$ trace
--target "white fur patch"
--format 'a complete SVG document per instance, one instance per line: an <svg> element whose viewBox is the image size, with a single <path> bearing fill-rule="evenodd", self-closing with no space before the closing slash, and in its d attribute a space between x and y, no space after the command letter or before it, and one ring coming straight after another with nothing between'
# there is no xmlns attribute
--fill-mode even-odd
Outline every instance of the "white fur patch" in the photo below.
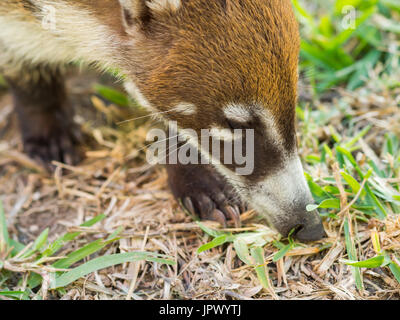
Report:
<svg viewBox="0 0 400 320"><path fill-rule="evenodd" d="M181 0L150 0L152 1L147 1L146 3L149 8L155 11L161 12L167 10L177 11L181 6Z"/></svg>
<svg viewBox="0 0 400 320"><path fill-rule="evenodd" d="M304 190L308 190L307 184L304 176L303 169L300 159L297 157L287 161L283 169L275 174L269 176L262 182L258 185L263 194L264 191L275 194L277 198L287 200L283 202L290 203L299 196L304 193Z"/></svg>
<svg viewBox="0 0 400 320"><path fill-rule="evenodd" d="M251 120L252 116L250 110L244 106L239 104L228 104L224 109L224 113L227 118L235 121L242 122L247 122Z"/></svg>
<svg viewBox="0 0 400 320"><path fill-rule="evenodd" d="M137 101L137 103L155 115L163 115L163 114L176 112L185 115L189 116L194 114L197 112L197 108L194 104L186 103L181 103L173 107L168 111L163 112L159 112L156 107L153 106L145 97L133 81L126 81L124 84L125 89L132 98ZM162 119L166 121L166 119Z"/></svg>
<svg viewBox="0 0 400 320"><path fill-rule="evenodd" d="M131 81L126 81L124 84L125 89L132 98L136 100L137 103L146 109L150 112L157 114L158 110L153 106L151 104L144 96L137 86Z"/></svg>
<svg viewBox="0 0 400 320"><path fill-rule="evenodd" d="M126 9L130 11L130 12L134 17L138 15L140 10L141 9L143 5L141 4L143 3L142 0L119 0L121 7Z"/></svg>
<svg viewBox="0 0 400 320"><path fill-rule="evenodd" d="M285 143L277 128L276 121L271 113L266 109L262 108L257 111L257 113L261 120L264 124L266 128L266 134L275 141L275 145L278 146L282 153L285 154L286 152L285 147Z"/></svg>
<svg viewBox="0 0 400 320"><path fill-rule="evenodd" d="M197 109L196 105L189 103L181 103L172 108L172 109L177 112L188 116L196 114L197 110Z"/></svg>
<svg viewBox="0 0 400 320"><path fill-rule="evenodd" d="M292 208L304 206L304 211L307 204L313 203L313 200L305 178L303 168L300 160L298 156L297 156L286 161L283 169L276 173L265 178L265 181L259 183L249 194L252 206L261 214L262 214L272 223L279 221L280 222L290 219L290 215L287 214Z"/></svg>
<svg viewBox="0 0 400 320"><path fill-rule="evenodd" d="M24 62L35 64L43 63L53 65L79 61L84 61L88 63L98 63L102 66L107 67L115 63L115 50L118 46L118 41L108 27L102 24L89 12L63 1L42 0L36 3L40 11L33 16L18 7L18 3L0 2L0 66L13 67L17 68ZM51 13L51 18L46 16Z"/></svg>
<svg viewBox="0 0 400 320"><path fill-rule="evenodd" d="M254 105L248 106L241 104L228 104L224 109L224 114L226 118L235 121L244 123L249 121L253 119L253 117L258 117L262 121L266 128L266 133L276 144L280 148L283 153L285 152L284 147L284 142L278 131L275 121L272 114L265 108L255 103Z"/></svg>

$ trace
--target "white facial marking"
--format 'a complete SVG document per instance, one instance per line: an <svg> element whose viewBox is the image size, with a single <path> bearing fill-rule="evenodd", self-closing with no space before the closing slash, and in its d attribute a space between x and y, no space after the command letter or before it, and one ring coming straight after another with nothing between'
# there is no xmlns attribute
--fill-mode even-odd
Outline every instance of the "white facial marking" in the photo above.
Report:
<svg viewBox="0 0 400 320"><path fill-rule="evenodd" d="M194 104L188 103L181 103L172 108L172 109L177 112L188 116L196 114L197 110L197 108Z"/></svg>
<svg viewBox="0 0 400 320"><path fill-rule="evenodd" d="M261 120L264 124L266 128L266 134L274 140L276 146L279 146L280 150L284 153L285 153L285 143L283 138L279 133L278 129L277 128L276 121L271 113L267 110L263 108L262 109L258 109L257 113Z"/></svg>
<svg viewBox="0 0 400 320"><path fill-rule="evenodd" d="M256 103L250 106L246 106L242 104L235 104L231 103L226 106L224 110L224 114L226 118L235 121L244 123L249 121L256 117L262 121L266 128L266 133L275 143L285 153L284 143L283 139L279 133L273 115L265 108Z"/></svg>
<svg viewBox="0 0 400 320"><path fill-rule="evenodd" d="M274 194L277 198L284 199L288 203L295 199L307 189L307 184L304 176L303 169L300 159L296 156L295 158L288 160L283 169L275 174L268 176L265 181L264 181L259 184L259 188L263 191L266 191Z"/></svg>
<svg viewBox="0 0 400 320"><path fill-rule="evenodd" d="M131 81L126 81L124 84L125 89L131 97L137 101L141 106L145 108L149 111L155 113L159 112L158 111L157 109L153 107L150 103L144 96L136 85Z"/></svg>
<svg viewBox="0 0 400 320"><path fill-rule="evenodd" d="M265 135L273 142L282 155L286 155L286 160L287 164L284 170L275 176L267 177L263 189L269 186L271 190L276 190L273 185L281 187L285 185L285 181L289 181L294 175L301 178L304 183L304 178L301 163L296 154L295 160L290 161L289 159L293 159L293 155L288 155L285 146L284 141L277 128L273 115L265 108L256 103L250 106L246 106L242 104L235 104L231 103L226 106L224 110L224 115L229 119L240 122L246 122L256 117L262 121L266 129ZM246 183L243 176L238 175L211 156L214 165L218 172L226 178L238 192L243 196L243 200L253 204L254 200L252 199L251 194L245 195L243 191L247 188ZM235 135L232 130L213 127L211 133L212 136L224 141L232 141L237 138L242 137L242 135ZM260 202L268 202L268 191L258 195ZM303 188L299 187L307 192L309 187L303 184ZM203 156L207 158L211 157L202 151ZM296 186L291 182L290 188ZM281 194L285 195L285 190L282 190ZM289 189L288 193L293 192ZM275 208L278 205L274 204Z"/></svg>
<svg viewBox="0 0 400 320"><path fill-rule="evenodd" d="M286 161L284 168L278 172L272 175L270 175L256 186L256 190L250 191L251 203L257 211L266 216L268 220L273 223L278 221L281 222L290 219L290 209L297 208L304 206L304 211L307 204L313 203L313 200L305 178L303 168L298 155Z"/></svg>
<svg viewBox="0 0 400 320"><path fill-rule="evenodd" d="M151 0L146 2L147 6L151 9L155 11L161 12L165 10L169 10L176 11L181 7L181 0Z"/></svg>
<svg viewBox="0 0 400 320"><path fill-rule="evenodd" d="M251 120L252 116L249 109L242 105L238 104L230 104L225 107L224 112L226 118L236 121L241 122L247 122Z"/></svg>

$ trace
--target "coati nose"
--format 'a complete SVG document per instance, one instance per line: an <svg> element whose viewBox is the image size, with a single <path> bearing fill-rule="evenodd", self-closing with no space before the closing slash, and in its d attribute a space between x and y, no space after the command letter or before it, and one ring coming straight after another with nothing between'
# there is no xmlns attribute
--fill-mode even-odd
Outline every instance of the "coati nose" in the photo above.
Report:
<svg viewBox="0 0 400 320"><path fill-rule="evenodd" d="M307 242L316 241L326 237L326 233L323 226L322 221L317 211L311 212L305 212L300 215L298 215L300 218L297 223L293 225L293 227L289 230L295 229L294 237L298 240L302 242Z"/></svg>
<svg viewBox="0 0 400 320"><path fill-rule="evenodd" d="M295 233L295 238L299 240L300 241L305 242L316 241L326 237L326 233L321 222L321 223L312 226L306 225L302 226L296 234Z"/></svg>

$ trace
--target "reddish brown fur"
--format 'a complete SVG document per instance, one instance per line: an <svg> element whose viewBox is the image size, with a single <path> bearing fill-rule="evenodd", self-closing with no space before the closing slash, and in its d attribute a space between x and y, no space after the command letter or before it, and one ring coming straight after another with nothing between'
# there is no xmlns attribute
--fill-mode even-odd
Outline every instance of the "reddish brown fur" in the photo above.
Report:
<svg viewBox="0 0 400 320"><path fill-rule="evenodd" d="M180 127L198 130L214 126L229 127L222 110L228 103L243 104L248 106L257 105L268 110L280 136L284 139L285 154L275 146L279 137L267 137L268 129L257 119L249 125L256 130L255 144L256 162L254 173L246 178L253 182L263 180L268 175L281 168L283 158L295 154L295 108L297 91L298 71L299 37L298 26L289 0L255 0L249 1L233 0L223 1L185 0L177 12L164 11L160 13L153 13L142 26L142 34L136 39L134 48L124 47L120 49L129 63L123 67L133 77L136 84L151 105L163 112L182 102L192 103L197 106L199 111L195 116L188 116L171 112L164 115L170 120L178 121Z"/></svg>
<svg viewBox="0 0 400 320"><path fill-rule="evenodd" d="M256 0L248 1L230 0L225 10L222 1L185 0L182 9L175 14L164 12L150 21L146 27L147 37L139 43L139 50L135 49L135 59L139 63L131 68L140 89L153 105L164 111L183 100L197 105L201 111L194 117L178 117L181 127L198 128L207 128L210 124L210 118L219 124L225 124L222 113L218 111L228 103L234 102L249 105L256 103L269 110L277 121L280 133L284 136L289 146L294 144L294 128L299 42L298 26L292 12L290 0Z"/></svg>

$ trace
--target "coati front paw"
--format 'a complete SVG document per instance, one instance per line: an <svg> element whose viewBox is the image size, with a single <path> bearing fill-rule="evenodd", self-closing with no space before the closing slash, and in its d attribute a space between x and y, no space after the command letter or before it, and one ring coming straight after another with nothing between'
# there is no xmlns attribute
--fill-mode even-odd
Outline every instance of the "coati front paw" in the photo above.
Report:
<svg viewBox="0 0 400 320"><path fill-rule="evenodd" d="M82 158L79 147L81 141L80 130L72 121L68 115L63 118L61 114L44 114L32 114L26 119L22 119L21 127L24 151L28 156L50 171L54 169L51 161L56 161L72 165L77 164Z"/></svg>
<svg viewBox="0 0 400 320"><path fill-rule="evenodd" d="M46 134L37 136L31 136L24 139L24 150L27 155L50 171L53 170L52 160L72 165L77 164L82 158L78 148L78 143L73 134L67 130L61 129L56 130L49 130Z"/></svg>
<svg viewBox="0 0 400 320"><path fill-rule="evenodd" d="M232 188L226 183L225 179L218 174L211 166L205 165L181 165L167 165L168 177L168 181L171 189L175 197L190 213L200 215L201 219L206 220L211 220L216 221L226 226L228 220L232 220L237 228L240 226L240 214L245 208Z"/></svg>
<svg viewBox="0 0 400 320"><path fill-rule="evenodd" d="M81 159L78 147L81 138L80 131L73 122L73 111L66 98L66 93L63 74L59 69L46 65L39 65L24 69L16 73L11 74L6 77L9 84L13 97L15 110L18 116L22 137L25 152L33 159L50 171L53 169L52 163L53 160L72 165L77 163Z"/></svg>

